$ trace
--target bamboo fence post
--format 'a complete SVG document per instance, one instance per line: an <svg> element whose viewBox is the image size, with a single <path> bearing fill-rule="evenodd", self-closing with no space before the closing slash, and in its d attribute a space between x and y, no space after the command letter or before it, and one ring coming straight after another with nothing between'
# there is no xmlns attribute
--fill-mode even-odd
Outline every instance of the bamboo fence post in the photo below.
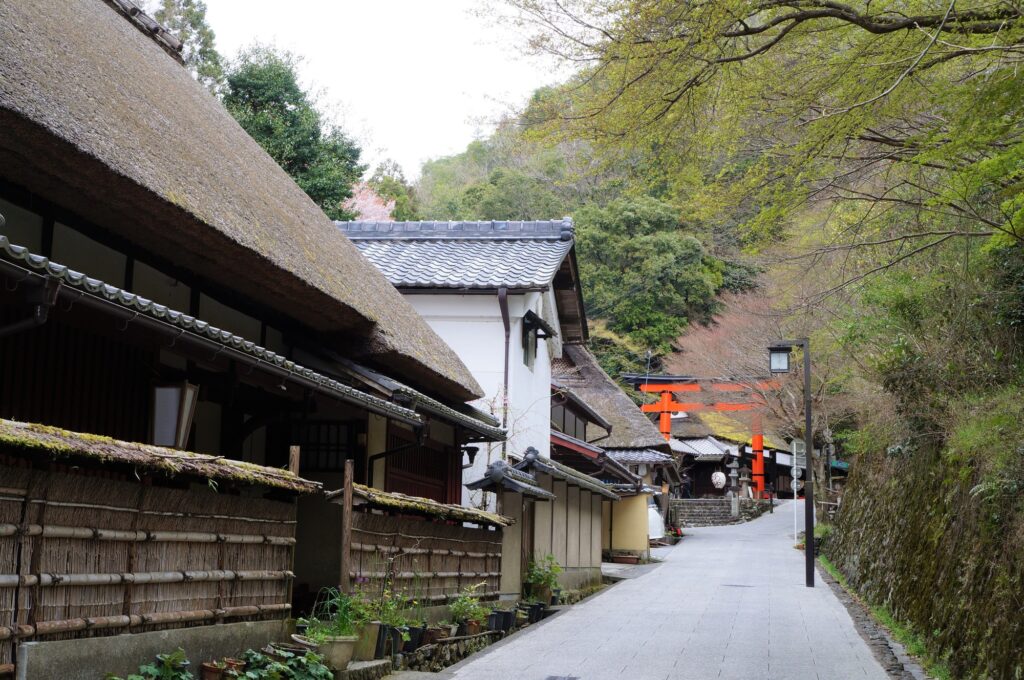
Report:
<svg viewBox="0 0 1024 680"><path fill-rule="evenodd" d="M346 459L344 464L342 518L341 552L340 559L340 590L344 593L351 593L350 571L352 542L354 461L350 459Z"/></svg>
<svg viewBox="0 0 1024 680"><path fill-rule="evenodd" d="M299 445L291 445L289 448L289 460L288 469L294 475L299 476L301 459L301 449ZM293 601L295 583L294 579L287 583L285 590L288 601ZM296 546L293 544L289 551L289 556L290 570L295 571ZM293 506L295 510L294 516L297 522L298 516L298 499L293 500Z"/></svg>

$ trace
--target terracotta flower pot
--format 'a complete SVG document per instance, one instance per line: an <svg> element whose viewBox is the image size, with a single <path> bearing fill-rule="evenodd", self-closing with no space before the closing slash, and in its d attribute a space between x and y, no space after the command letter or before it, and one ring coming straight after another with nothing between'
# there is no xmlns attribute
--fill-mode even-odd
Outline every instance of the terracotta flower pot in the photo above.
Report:
<svg viewBox="0 0 1024 680"><path fill-rule="evenodd" d="M481 622L474 620L470 620L466 622L466 635L476 635L480 633L481 627Z"/></svg>
<svg viewBox="0 0 1024 680"><path fill-rule="evenodd" d="M225 668L213 662L203 662L200 667L200 676L201 680L221 680L224 676Z"/></svg>
<svg viewBox="0 0 1024 680"><path fill-rule="evenodd" d="M440 627L428 627L424 632L422 642L423 646L428 645L435 644L446 635L446 631Z"/></svg>
<svg viewBox="0 0 1024 680"><path fill-rule="evenodd" d="M225 666L229 670L235 670L237 671L244 670L246 663L244 660L229 657L224 659Z"/></svg>
<svg viewBox="0 0 1024 680"><path fill-rule="evenodd" d="M346 669L353 656L354 650L359 638L356 636L333 636L325 637L319 644L318 653L322 655L326 664L330 667L337 671L342 671Z"/></svg>

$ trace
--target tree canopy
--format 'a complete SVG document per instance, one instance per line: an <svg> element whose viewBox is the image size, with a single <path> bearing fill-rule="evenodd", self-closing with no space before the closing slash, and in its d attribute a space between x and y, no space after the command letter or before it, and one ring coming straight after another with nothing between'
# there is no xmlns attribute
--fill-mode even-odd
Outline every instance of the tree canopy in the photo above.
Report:
<svg viewBox="0 0 1024 680"><path fill-rule="evenodd" d="M215 46L215 34L206 19L206 3L201 0L151 0L155 5L154 18L182 42L182 55L187 66L195 78L214 93L218 92L224 81L224 61Z"/></svg>
<svg viewBox="0 0 1024 680"><path fill-rule="evenodd" d="M359 163L360 149L341 129L329 123L315 105L314 98L299 85L296 56L263 46L257 46L241 53L226 74L223 103L239 123L332 219L351 219L352 215L342 207L343 202L352 195L352 188L366 168Z"/></svg>
<svg viewBox="0 0 1024 680"><path fill-rule="evenodd" d="M1015 241L1024 233L1020 162L1024 147L1021 135L1022 80L1017 76L1024 34L1024 10L1019 3L913 1L909 3L837 3L827 0L717 1L709 4L638 0L595 2L587 0L510 0L518 21L535 31L533 46L578 64L578 74L567 87L552 90L532 107L533 122L557 139L586 139L610 156L629 157L639 149L656 157L675 193L714 220L729 219L744 202L749 210L739 219L745 244L751 248L773 243L811 203L841 206L827 219L825 243L836 247L898 245L900 259L955 238L986 238Z"/></svg>

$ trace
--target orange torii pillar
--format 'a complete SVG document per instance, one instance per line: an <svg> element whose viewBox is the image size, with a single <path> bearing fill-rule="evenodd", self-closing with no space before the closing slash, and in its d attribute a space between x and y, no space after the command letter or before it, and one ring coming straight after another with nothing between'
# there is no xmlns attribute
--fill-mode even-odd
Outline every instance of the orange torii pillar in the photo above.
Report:
<svg viewBox="0 0 1024 680"><path fill-rule="evenodd" d="M763 437L761 413L758 411L753 414L752 421L752 428L751 445L754 457L752 475L755 488L755 496L759 498L763 496L766 489L765 478L765 467L763 445Z"/></svg>

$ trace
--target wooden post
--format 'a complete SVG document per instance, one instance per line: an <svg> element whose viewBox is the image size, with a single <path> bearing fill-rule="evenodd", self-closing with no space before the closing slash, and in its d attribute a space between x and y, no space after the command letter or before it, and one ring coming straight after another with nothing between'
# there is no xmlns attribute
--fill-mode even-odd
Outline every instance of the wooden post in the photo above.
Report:
<svg viewBox="0 0 1024 680"><path fill-rule="evenodd" d="M297 476L299 475L300 467L300 458L301 450L299 445L291 445L289 448L289 464L288 468L291 473Z"/></svg>
<svg viewBox="0 0 1024 680"><path fill-rule="evenodd" d="M351 589L350 577L351 559L353 496L354 464L353 459L347 459L344 466L343 491L341 548L339 589L344 593L349 593Z"/></svg>

